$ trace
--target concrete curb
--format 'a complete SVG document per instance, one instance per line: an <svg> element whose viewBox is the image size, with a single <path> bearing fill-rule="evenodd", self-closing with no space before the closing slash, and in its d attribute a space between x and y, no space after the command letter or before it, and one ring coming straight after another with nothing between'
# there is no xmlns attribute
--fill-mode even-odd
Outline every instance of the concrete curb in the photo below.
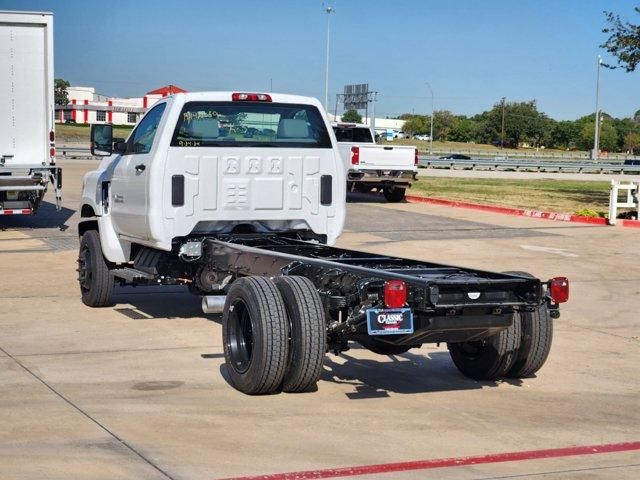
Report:
<svg viewBox="0 0 640 480"><path fill-rule="evenodd" d="M481 204L430 197L424 197L412 195L406 195L407 201L417 203L424 203L477 210L494 213L543 219L566 222L582 223L594 225L608 225L607 218L581 216L570 214L565 214L533 210L520 209L516 208ZM618 225L625 227L640 228L640 221L636 220L619 220Z"/></svg>

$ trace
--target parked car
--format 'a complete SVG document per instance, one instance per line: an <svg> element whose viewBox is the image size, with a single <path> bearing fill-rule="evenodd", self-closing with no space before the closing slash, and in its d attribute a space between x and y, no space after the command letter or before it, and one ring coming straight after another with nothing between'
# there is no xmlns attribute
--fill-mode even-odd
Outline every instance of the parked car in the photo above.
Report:
<svg viewBox="0 0 640 480"><path fill-rule="evenodd" d="M428 141L431 139L430 135L424 134L418 134L417 136L416 134L414 138L418 140Z"/></svg>

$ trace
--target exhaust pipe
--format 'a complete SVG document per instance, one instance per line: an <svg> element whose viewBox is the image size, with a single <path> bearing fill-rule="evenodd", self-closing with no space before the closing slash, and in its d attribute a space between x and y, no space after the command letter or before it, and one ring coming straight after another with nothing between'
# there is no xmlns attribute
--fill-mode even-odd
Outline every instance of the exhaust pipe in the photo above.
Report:
<svg viewBox="0 0 640 480"><path fill-rule="evenodd" d="M226 295L212 295L210 296L202 296L202 309L203 313L208 314L222 314L226 300Z"/></svg>

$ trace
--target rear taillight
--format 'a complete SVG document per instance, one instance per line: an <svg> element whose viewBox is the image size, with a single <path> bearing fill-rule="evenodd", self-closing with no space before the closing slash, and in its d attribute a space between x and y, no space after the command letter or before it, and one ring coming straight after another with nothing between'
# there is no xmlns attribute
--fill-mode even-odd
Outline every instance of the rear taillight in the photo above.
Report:
<svg viewBox="0 0 640 480"><path fill-rule="evenodd" d="M52 147L50 149L50 158L55 158L55 149L56 148Z"/></svg>
<svg viewBox="0 0 640 480"><path fill-rule="evenodd" d="M351 148L351 164L354 165L359 165L359 147L355 146L354 146L352 147Z"/></svg>
<svg viewBox="0 0 640 480"><path fill-rule="evenodd" d="M567 302L569 298L569 280L565 277L555 277L549 281L549 294L551 298L552 302L558 304Z"/></svg>
<svg viewBox="0 0 640 480"><path fill-rule="evenodd" d="M55 133L53 130L49 132L49 140L50 142L54 142L55 140Z"/></svg>
<svg viewBox="0 0 640 480"><path fill-rule="evenodd" d="M419 157L418 153L418 149L416 148L414 152L414 166L416 166L418 165Z"/></svg>
<svg viewBox="0 0 640 480"><path fill-rule="evenodd" d="M400 280L390 280L385 282L384 287L384 299L385 305L389 308L401 308L406 304L407 294L407 287L405 282Z"/></svg>
<svg viewBox="0 0 640 480"><path fill-rule="evenodd" d="M267 94L257 93L232 93L232 101L244 101L265 102L272 102L271 96Z"/></svg>

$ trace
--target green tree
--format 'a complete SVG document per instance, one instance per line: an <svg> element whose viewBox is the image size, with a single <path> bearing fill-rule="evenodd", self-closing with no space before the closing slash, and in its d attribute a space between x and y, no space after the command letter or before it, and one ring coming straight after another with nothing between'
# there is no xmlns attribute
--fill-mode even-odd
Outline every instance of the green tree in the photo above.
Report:
<svg viewBox="0 0 640 480"><path fill-rule="evenodd" d="M576 148L581 131L580 125L573 121L558 121L552 126L549 133L549 144L548 146L556 148L562 148L569 149Z"/></svg>
<svg viewBox="0 0 640 480"><path fill-rule="evenodd" d="M352 109L345 112L342 116L341 120L345 122L358 123L362 123L362 117L357 111Z"/></svg>
<svg viewBox="0 0 640 480"><path fill-rule="evenodd" d="M433 130L434 140L447 141L450 134L455 128L458 121L454 114L447 110L434 111L433 118Z"/></svg>
<svg viewBox="0 0 640 480"><path fill-rule="evenodd" d="M549 125L549 120L546 115L538 111L535 101L521 102L506 102L500 101L494 105L491 110L480 115L477 120L482 124L479 136L482 142L497 145L501 144L502 123L504 107L504 144L509 147L518 148L523 142L529 142L538 145L544 138L545 130Z"/></svg>
<svg viewBox="0 0 640 480"><path fill-rule="evenodd" d="M640 132L631 132L626 135L624 143L624 148L628 150L632 154L640 150Z"/></svg>
<svg viewBox="0 0 640 480"><path fill-rule="evenodd" d="M617 58L617 65L604 65L609 68L624 68L628 72L634 71L640 62L640 25L633 24L627 21L622 21L620 17L612 12L604 12L608 26L603 29L603 33L609 34L609 38L600 47L605 49L612 55ZM637 14L640 14L640 7L633 8Z"/></svg>
<svg viewBox="0 0 640 480"><path fill-rule="evenodd" d="M599 148L603 151L618 151L618 137L617 132L611 121L611 117L604 117L600 125L599 140ZM588 122L584 122L582 127L580 136L578 140L578 147L583 150L590 150L594 147L595 124L592 117Z"/></svg>
<svg viewBox="0 0 640 480"><path fill-rule="evenodd" d="M479 126L477 122L465 116L456 116L457 120L454 126L448 135L448 139L451 141L462 142L466 142L477 141Z"/></svg>
<svg viewBox="0 0 640 480"><path fill-rule="evenodd" d="M640 110L637 110L634 115L633 117L633 121L637 124L640 124Z"/></svg>
<svg viewBox="0 0 640 480"><path fill-rule="evenodd" d="M428 133L429 127L429 121L428 117L421 115L410 115L404 118L406 118L405 122L402 127L403 131L411 135Z"/></svg>
<svg viewBox="0 0 640 480"><path fill-rule="evenodd" d="M67 88L70 87L70 83L63 79L54 79L54 101L56 105L68 105L69 101Z"/></svg>

